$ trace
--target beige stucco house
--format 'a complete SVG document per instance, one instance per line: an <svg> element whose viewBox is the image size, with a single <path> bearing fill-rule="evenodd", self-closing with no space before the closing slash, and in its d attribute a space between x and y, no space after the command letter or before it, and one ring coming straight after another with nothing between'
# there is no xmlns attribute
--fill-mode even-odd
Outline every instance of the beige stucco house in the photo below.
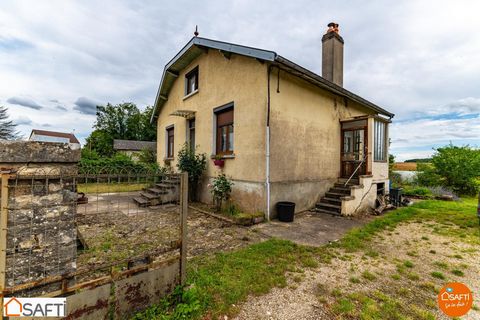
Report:
<svg viewBox="0 0 480 320"><path fill-rule="evenodd" d="M165 67L155 103L155 110L152 120L158 123L157 155L159 164L169 163L175 170L178 150L187 141L212 158L220 154L226 162L222 169L210 161L200 189L200 201L211 202L212 198L207 187L209 180L223 172L234 181L232 200L246 211L263 211L268 219L276 216L275 204L279 201L294 201L297 212L316 207L319 212L351 215L374 205L377 194L388 193L388 127L393 114L343 88L343 39L338 33L338 25L330 24L327 33L323 36L322 77L286 59L275 52L197 37L192 38Z"/></svg>

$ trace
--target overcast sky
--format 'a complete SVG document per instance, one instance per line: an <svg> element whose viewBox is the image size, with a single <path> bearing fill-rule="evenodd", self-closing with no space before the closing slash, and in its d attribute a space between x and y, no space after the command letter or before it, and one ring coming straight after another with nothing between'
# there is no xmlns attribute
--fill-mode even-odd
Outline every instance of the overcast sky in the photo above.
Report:
<svg viewBox="0 0 480 320"><path fill-rule="evenodd" d="M153 103L164 66L192 36L196 24L201 36L272 50L321 75L321 38L329 21L338 22L345 41L344 87L396 114L391 131L391 152L401 160L432 155L432 148L450 143L480 145L480 3L476 1L283 1L125 1L70 1L2 0L0 8L0 104L8 107L12 119L18 124L23 134L28 136L32 128L74 132L82 141L91 132L96 104L134 102L142 108Z"/></svg>

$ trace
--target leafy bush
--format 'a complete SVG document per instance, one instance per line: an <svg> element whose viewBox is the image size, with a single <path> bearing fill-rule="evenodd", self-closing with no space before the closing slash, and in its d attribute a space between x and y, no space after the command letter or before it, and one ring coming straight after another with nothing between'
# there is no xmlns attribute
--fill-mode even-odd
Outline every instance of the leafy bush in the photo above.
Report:
<svg viewBox="0 0 480 320"><path fill-rule="evenodd" d="M466 146L458 147L451 144L450 145L436 149L436 152L432 158L431 164L423 164L419 165L416 184L427 186L442 186L451 187L456 192L463 194L475 194L478 190L480 186L479 180L480 174L480 150Z"/></svg>
<svg viewBox="0 0 480 320"><path fill-rule="evenodd" d="M157 157L156 152L150 149L143 149L138 155L139 162L146 164L152 164L156 163Z"/></svg>
<svg viewBox="0 0 480 320"><path fill-rule="evenodd" d="M182 148L178 153L178 159L177 168L182 172L187 172L189 179L189 189L190 199L194 202L197 198L197 189L199 180L206 168L206 153L199 154L195 154L195 150L193 150L188 143L185 143Z"/></svg>
<svg viewBox="0 0 480 320"><path fill-rule="evenodd" d="M418 196L425 197L433 195L429 188L425 187L418 186L414 187L405 186L403 192L404 195L409 196Z"/></svg>
<svg viewBox="0 0 480 320"><path fill-rule="evenodd" d="M201 307L200 301L198 297L198 290L194 287L185 290L182 286L177 286L172 294L162 299L159 304L152 305L144 311L134 315L133 320L161 319L162 320L171 320L190 319L198 317L200 313Z"/></svg>
<svg viewBox="0 0 480 320"><path fill-rule="evenodd" d="M431 187L438 186L442 185L442 179L437 173L435 169L431 164L427 163L421 163L417 164L417 171L416 176L414 180L414 183L421 186L427 186Z"/></svg>
<svg viewBox="0 0 480 320"><path fill-rule="evenodd" d="M233 182L228 178L227 178L225 174L220 174L219 176L213 179L212 184L209 184L214 201L217 207L217 211L221 211L222 201L224 200L228 200L230 196L232 190Z"/></svg>
<svg viewBox="0 0 480 320"><path fill-rule="evenodd" d="M126 155L118 153L111 157L101 157L94 151L85 150L85 147L82 151L82 156L79 162L79 172L82 173L94 174L107 173L111 174L120 173L149 171L156 172L162 169L155 163L138 163L134 161Z"/></svg>

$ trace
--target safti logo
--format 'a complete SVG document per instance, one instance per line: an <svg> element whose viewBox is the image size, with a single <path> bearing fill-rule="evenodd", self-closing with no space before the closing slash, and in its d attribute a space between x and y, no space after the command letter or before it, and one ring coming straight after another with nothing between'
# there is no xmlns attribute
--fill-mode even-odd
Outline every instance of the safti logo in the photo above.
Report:
<svg viewBox="0 0 480 320"><path fill-rule="evenodd" d="M66 298L21 298L11 297L9 298L4 298L3 303L3 316L8 317L64 317L66 312Z"/></svg>
<svg viewBox="0 0 480 320"><path fill-rule="evenodd" d="M473 297L472 293L468 287L462 283L449 283L439 291L438 300L439 307L447 316L454 317L459 317L465 315L471 309L473 302Z"/></svg>

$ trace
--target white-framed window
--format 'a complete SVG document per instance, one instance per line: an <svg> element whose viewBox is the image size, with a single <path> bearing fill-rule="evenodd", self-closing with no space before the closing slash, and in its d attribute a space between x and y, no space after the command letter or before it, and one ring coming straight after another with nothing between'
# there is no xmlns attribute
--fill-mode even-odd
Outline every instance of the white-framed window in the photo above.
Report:
<svg viewBox="0 0 480 320"><path fill-rule="evenodd" d="M374 124L374 161L387 161L387 124L384 122L375 119Z"/></svg>
<svg viewBox="0 0 480 320"><path fill-rule="evenodd" d="M199 87L199 83L198 78L199 70L198 66L197 66L186 74L185 77L185 96L187 96L197 91Z"/></svg>

